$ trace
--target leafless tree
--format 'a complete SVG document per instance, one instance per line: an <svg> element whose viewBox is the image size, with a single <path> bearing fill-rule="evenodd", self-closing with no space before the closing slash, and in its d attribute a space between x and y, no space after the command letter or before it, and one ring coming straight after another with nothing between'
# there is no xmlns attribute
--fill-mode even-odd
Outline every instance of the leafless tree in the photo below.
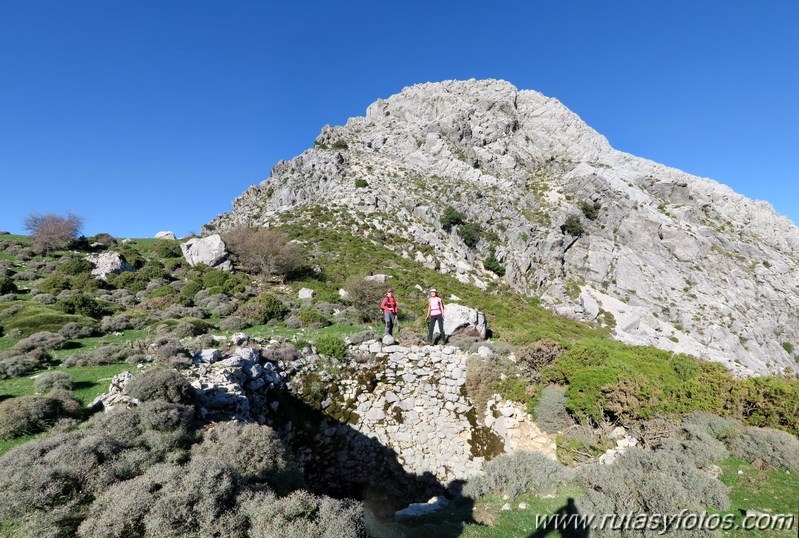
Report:
<svg viewBox="0 0 799 538"><path fill-rule="evenodd" d="M24 221L24 229L30 232L32 242L35 248L41 252L46 253L65 247L69 241L77 236L83 225L84 219L69 212L66 216L51 214L42 214L34 213L27 216Z"/></svg>
<svg viewBox="0 0 799 538"><path fill-rule="evenodd" d="M300 268L304 261L304 256L301 246L295 243L289 242L285 234L264 228L253 228L242 226L223 233L223 238L228 249L240 265L249 272L258 273L267 278L278 276L285 277Z"/></svg>

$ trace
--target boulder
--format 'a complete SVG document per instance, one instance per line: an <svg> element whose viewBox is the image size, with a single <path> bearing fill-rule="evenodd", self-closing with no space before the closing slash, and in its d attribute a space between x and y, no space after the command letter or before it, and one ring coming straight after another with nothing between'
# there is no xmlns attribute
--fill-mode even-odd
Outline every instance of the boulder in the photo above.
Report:
<svg viewBox="0 0 799 538"><path fill-rule="evenodd" d="M157 233L153 236L157 239L170 240L176 240L176 237L174 233L170 231L161 231Z"/></svg>
<svg viewBox="0 0 799 538"><path fill-rule="evenodd" d="M389 275L383 274L377 274L373 275L364 277L365 281L381 283L385 283L391 278Z"/></svg>
<svg viewBox="0 0 799 538"><path fill-rule="evenodd" d="M211 267L219 269L228 270L232 270L232 264L227 260L228 254L225 243L217 233L203 238L193 238L180 245L185 259L192 266L202 263Z"/></svg>
<svg viewBox="0 0 799 538"><path fill-rule="evenodd" d="M90 255L86 258L93 266L91 273L95 277L106 280L109 274L118 274L132 270L132 268L122 256L116 252L105 252L103 253Z"/></svg>
<svg viewBox="0 0 799 538"><path fill-rule="evenodd" d="M444 330L447 336L451 336L454 334L461 334L487 339L488 325L485 315L477 310L460 304L446 303L444 309ZM439 333L437 324L434 330L434 335Z"/></svg>
<svg viewBox="0 0 799 538"><path fill-rule="evenodd" d="M313 298L315 294L314 290L307 288L303 288L299 290L298 295L299 299L303 299L304 300Z"/></svg>

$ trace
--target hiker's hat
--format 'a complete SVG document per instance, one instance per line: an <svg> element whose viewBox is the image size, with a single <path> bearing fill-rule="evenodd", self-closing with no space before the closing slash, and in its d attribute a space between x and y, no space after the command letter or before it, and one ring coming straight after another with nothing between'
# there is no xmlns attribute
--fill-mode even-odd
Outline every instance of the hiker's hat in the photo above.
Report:
<svg viewBox="0 0 799 538"><path fill-rule="evenodd" d="M430 291L432 293L437 293L437 290L435 288L431 288Z"/></svg>

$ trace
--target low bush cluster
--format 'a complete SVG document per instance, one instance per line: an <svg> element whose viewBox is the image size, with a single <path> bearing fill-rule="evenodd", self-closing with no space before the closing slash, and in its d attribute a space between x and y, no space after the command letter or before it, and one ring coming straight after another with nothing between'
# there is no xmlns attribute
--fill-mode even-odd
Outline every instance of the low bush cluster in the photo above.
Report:
<svg viewBox="0 0 799 538"><path fill-rule="evenodd" d="M510 454L504 454L484 464L484 474L470 478L463 489L463 493L471 498L478 499L488 494L507 495L512 498L522 494L536 494L542 496L555 493L558 487L566 483L571 477L571 472L560 464L549 459L540 452L518 451Z"/></svg>
<svg viewBox="0 0 799 538"><path fill-rule="evenodd" d="M563 347L555 341L547 339L542 339L517 349L515 354L518 367L521 372L526 379L531 382L535 382L539 379L541 370L555 361L564 351Z"/></svg>
<svg viewBox="0 0 799 538"><path fill-rule="evenodd" d="M81 405L72 395L69 391L56 389L51 391L48 396L24 396L3 400L0 404L0 438L8 439L36 433L46 430L56 422L59 418L67 416L76 416L80 411Z"/></svg>
<svg viewBox="0 0 799 538"><path fill-rule="evenodd" d="M765 428L753 427L747 427L742 431L732 435L728 441L731 455L751 462L759 458L771 466L790 471L799 469L799 439L787 432Z"/></svg>
<svg viewBox="0 0 799 538"><path fill-rule="evenodd" d="M46 372L36 376L34 383L34 389L37 394L46 394L55 389L68 391L72 390L74 383L73 377L63 372L54 371L52 372Z"/></svg>
<svg viewBox="0 0 799 538"><path fill-rule="evenodd" d="M721 511L729 509L730 504L726 488L721 482L717 481L673 453L664 451L652 452L635 448L627 450L613 465L594 464L582 467L578 478L586 490L586 495L578 501L579 512L583 514L594 514L613 513L619 514L636 513L648 513L675 514L683 510L698 513L709 509ZM633 536L646 536L646 534L629 534Z"/></svg>
<svg viewBox="0 0 799 538"><path fill-rule="evenodd" d="M150 368L138 375L128 382L126 390L127 394L143 401L162 400L172 403L186 404L194 402L194 389L188 381L176 371L170 369Z"/></svg>
<svg viewBox="0 0 799 538"><path fill-rule="evenodd" d="M336 358L340 360L345 360L347 353L347 346L343 338L333 335L321 335L316 342L316 348L318 353L325 356Z"/></svg>
<svg viewBox="0 0 799 538"><path fill-rule="evenodd" d="M544 388L538 396L534 410L536 424L544 431L550 433L555 433L565 429L573 423L565 407L566 398L565 387L551 385Z"/></svg>

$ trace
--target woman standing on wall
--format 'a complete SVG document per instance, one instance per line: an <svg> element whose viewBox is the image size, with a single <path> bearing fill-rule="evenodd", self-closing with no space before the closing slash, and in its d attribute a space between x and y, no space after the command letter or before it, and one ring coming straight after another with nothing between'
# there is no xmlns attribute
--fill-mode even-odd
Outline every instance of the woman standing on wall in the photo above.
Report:
<svg viewBox="0 0 799 538"><path fill-rule="evenodd" d="M428 300L427 318L429 321L429 328L427 342L433 344L433 336L435 323L438 322L440 335L442 340L442 344L446 344L447 338L444 329L444 305L442 299L437 295L437 290L434 288L430 290L430 296Z"/></svg>

